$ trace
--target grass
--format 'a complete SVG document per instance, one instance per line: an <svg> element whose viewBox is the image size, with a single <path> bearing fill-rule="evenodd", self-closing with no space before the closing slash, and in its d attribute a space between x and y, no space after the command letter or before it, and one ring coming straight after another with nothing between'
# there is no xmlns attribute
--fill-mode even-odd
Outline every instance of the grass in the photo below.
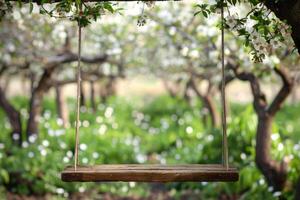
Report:
<svg viewBox="0 0 300 200"><path fill-rule="evenodd" d="M145 163L221 163L221 134L220 130L207 127L202 123L203 114L200 109L200 102L193 107L188 106L183 100L171 98L167 96L160 96L153 99L142 100L138 103L119 97L112 97L107 104L99 104L95 114L88 107L82 109L81 117L82 125L80 132L80 163L84 164ZM67 165L73 164L74 136L74 126L72 122L70 128L64 129L61 125L61 120L57 119L55 104L51 98L44 102L43 114L41 120L39 137L32 143L23 143L23 147L19 148L12 145L9 138L9 125L4 113L0 111L0 117L4 123L0 124L1 131L0 138L0 185L0 190L25 195L39 195L52 194L54 199L64 199L75 193L89 191L90 195L98 196L104 193L109 193L121 196L145 197L152 194L153 185L129 183L112 183L108 184L86 183L62 183L58 173ZM279 195L292 199L293 191L292 187L283 193L272 193L272 188L268 188L262 176L256 168L254 161L255 130L257 121L251 105L231 104L232 110L228 127L230 154L230 162L240 168L240 182L227 184L221 183L172 183L163 186L171 198L180 198L187 190L205 199L215 199L221 194L231 196L237 195L242 199L275 199ZM293 184L297 180L299 172L299 137L296 133L300 131L300 125L297 115L300 105L288 105L283 108L276 118L276 122L273 127L272 153L278 159L282 159L285 155L291 158L288 180ZM28 117L27 106L27 100L21 96L13 99L14 105L20 109L24 123ZM75 118L75 104L74 99L68 100L71 123Z"/></svg>

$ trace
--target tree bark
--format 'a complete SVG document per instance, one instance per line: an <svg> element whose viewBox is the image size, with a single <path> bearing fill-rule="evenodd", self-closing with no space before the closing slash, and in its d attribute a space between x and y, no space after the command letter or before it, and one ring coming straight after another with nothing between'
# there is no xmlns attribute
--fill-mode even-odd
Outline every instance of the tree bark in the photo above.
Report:
<svg viewBox="0 0 300 200"><path fill-rule="evenodd" d="M297 182L296 189L295 200L300 200L300 179L298 179L298 184Z"/></svg>
<svg viewBox="0 0 300 200"><path fill-rule="evenodd" d="M94 81L90 81L90 99L91 105L93 112L96 112L96 107L95 92L95 83Z"/></svg>
<svg viewBox="0 0 300 200"><path fill-rule="evenodd" d="M271 0L270 0L263 1L267 8L274 12L274 13L280 20L285 21L290 25L291 25L292 31L291 35L297 48L299 53L300 53L300 0L289 0L279 1Z"/></svg>
<svg viewBox="0 0 300 200"><path fill-rule="evenodd" d="M80 106L85 106L86 104L85 92L83 86L83 81L81 81L80 84Z"/></svg>
<svg viewBox="0 0 300 200"><path fill-rule="evenodd" d="M51 77L53 73L57 66L58 65L50 65L44 69L43 75L42 75L40 80L38 83L37 87L35 87L32 93L30 101L29 116L26 133L27 134L27 138L32 135L34 134L38 134L38 124L40 115L42 108L42 103L45 92L49 90L52 85L52 81Z"/></svg>
<svg viewBox="0 0 300 200"><path fill-rule="evenodd" d="M60 86L56 84L55 88L56 94L56 99L57 113L59 118L62 119L63 123L63 127L66 128L69 122L69 114L67 105L65 99L62 86Z"/></svg>
<svg viewBox="0 0 300 200"><path fill-rule="evenodd" d="M183 94L183 98L187 101L188 105L192 106L191 105L191 98L189 94L190 82L189 80L187 83L185 83Z"/></svg>
<svg viewBox="0 0 300 200"><path fill-rule="evenodd" d="M190 85L192 89L193 89L197 96L203 103L205 108L207 108L211 119L212 126L214 127L218 127L220 124L220 118L219 114L217 110L217 108L210 94L208 92L206 95L202 95L198 89L194 80L191 79L191 83Z"/></svg>
<svg viewBox="0 0 300 200"><path fill-rule="evenodd" d="M285 185L287 178L287 165L283 161L280 163L273 160L272 159L270 154L271 150L271 132L273 120L273 116L271 116L266 113L258 115L258 122L256 138L256 156L255 160L258 167L262 172L266 178L267 181L270 186L273 186L275 191L282 191Z"/></svg>
<svg viewBox="0 0 300 200"><path fill-rule="evenodd" d="M270 150L271 152L271 129L274 117L279 110L289 94L291 93L293 85L293 80L289 76L287 71L282 67L278 68L274 68L275 73L280 77L283 83L282 87L275 97L270 105L268 105L265 95L261 90L259 82L257 77L253 74L249 72L238 72L238 68L231 67L237 78L243 81L249 81L253 97L254 97L253 104L255 111L258 117L258 122L256 138L256 156L255 160L258 168L262 173L265 177L269 185L273 187L275 191L282 191L285 186L287 179L287 164L283 161L279 162L272 160Z"/></svg>
<svg viewBox="0 0 300 200"><path fill-rule="evenodd" d="M100 97L102 102L106 102L108 97L109 97L115 94L116 90L116 86L115 83L116 77L110 76L112 77L108 77L108 79L101 85L100 90Z"/></svg>
<svg viewBox="0 0 300 200"><path fill-rule="evenodd" d="M18 144L19 145L21 145L22 141L22 131L21 116L19 112L11 105L7 99L5 94L1 87L0 88L0 105L6 114L8 118L12 129L11 136L14 142ZM19 140L14 140L13 137L14 134L16 134L19 136Z"/></svg>

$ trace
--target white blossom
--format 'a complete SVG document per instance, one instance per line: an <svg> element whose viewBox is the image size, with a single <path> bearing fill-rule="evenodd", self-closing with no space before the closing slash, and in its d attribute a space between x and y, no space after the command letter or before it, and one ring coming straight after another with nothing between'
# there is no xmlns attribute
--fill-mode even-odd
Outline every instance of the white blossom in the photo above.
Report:
<svg viewBox="0 0 300 200"><path fill-rule="evenodd" d="M83 143L81 144L80 144L79 148L81 149L79 150L85 151L87 149L87 145Z"/></svg>
<svg viewBox="0 0 300 200"><path fill-rule="evenodd" d="M43 146L48 147L50 143L49 142L48 140L43 140L42 143Z"/></svg>

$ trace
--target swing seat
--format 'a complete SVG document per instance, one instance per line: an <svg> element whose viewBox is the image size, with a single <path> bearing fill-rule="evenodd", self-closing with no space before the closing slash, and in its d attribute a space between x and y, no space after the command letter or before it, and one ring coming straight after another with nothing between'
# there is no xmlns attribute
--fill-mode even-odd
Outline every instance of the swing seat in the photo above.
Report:
<svg viewBox="0 0 300 200"><path fill-rule="evenodd" d="M239 177L239 174L237 169L233 167L226 168L220 164L192 164L170 165L149 164L144 165L134 164L120 164L116 165L107 165L85 166L77 166L76 172L73 166L68 166L61 174L61 179L66 182L111 182L115 181L130 182L186 182L210 182L214 181L227 182L231 182L238 181Z"/></svg>

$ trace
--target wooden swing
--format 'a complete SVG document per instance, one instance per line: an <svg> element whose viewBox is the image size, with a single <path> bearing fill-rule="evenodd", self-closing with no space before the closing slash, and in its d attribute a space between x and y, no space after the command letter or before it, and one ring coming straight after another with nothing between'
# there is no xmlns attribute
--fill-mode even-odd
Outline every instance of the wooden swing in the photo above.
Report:
<svg viewBox="0 0 300 200"><path fill-rule="evenodd" d="M76 120L75 143L75 161L74 166L68 166L61 174L61 179L66 182L93 182L116 181L122 181L127 182L131 181L138 182L184 182L188 181L199 182L209 182L216 181L229 182L238 181L239 177L238 169L229 166L228 161L227 127L226 122L226 112L225 85L224 70L225 72L224 59L224 10L222 5L221 12L222 28L221 33L222 43L221 47L222 73L222 87L221 89L222 97L222 153L223 159L222 164L190 164L168 165L163 165L157 164L152 165L136 164L129 164L107 165L106 164L93 166L84 166L78 165L79 124L80 106L80 99L81 65L80 67L81 59L81 25L78 26L78 55L77 78L77 105Z"/></svg>

